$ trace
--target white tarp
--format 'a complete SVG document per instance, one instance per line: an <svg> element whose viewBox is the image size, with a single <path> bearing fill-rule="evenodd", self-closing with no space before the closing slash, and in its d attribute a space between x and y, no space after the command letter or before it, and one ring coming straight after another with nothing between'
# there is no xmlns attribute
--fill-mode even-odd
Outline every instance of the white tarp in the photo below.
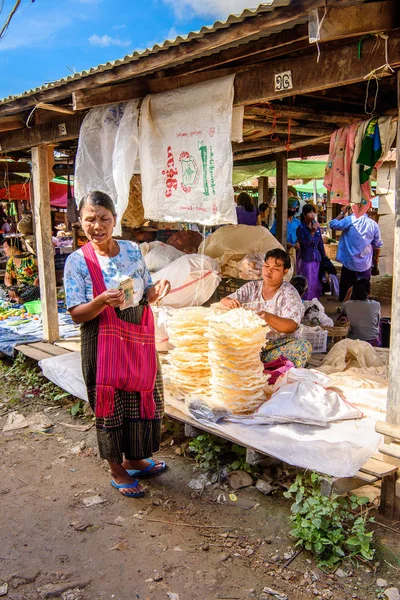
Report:
<svg viewBox="0 0 400 600"><path fill-rule="evenodd" d="M138 99L123 103L113 104L92 108L84 119L80 131L77 155L76 158L74 192L78 205L83 196L92 191L101 191L107 193L115 203L117 211L117 224L114 232L116 236L121 234L121 219L128 205L130 182L133 173L138 171Z"/></svg>
<svg viewBox="0 0 400 600"><path fill-rule="evenodd" d="M141 109L140 134L140 158L142 182L142 197L146 219L168 222L180 221L210 225L237 223L232 182L233 158L231 144L232 133L237 138L237 133L232 130L233 87L234 75L185 87L169 92L146 96Z"/></svg>
<svg viewBox="0 0 400 600"><path fill-rule="evenodd" d="M255 425L250 427L240 423L231 423L223 421L216 423L204 422L217 435L225 435L236 438L242 444L296 466L306 468L337 477L352 477L378 448L382 438L374 429L376 420L384 420L384 411L387 389L363 389L361 394L359 388L354 388L352 393L348 387L348 400L357 405L357 399L363 403L362 410L370 415L361 419L342 421L330 424L325 427L295 423L274 425ZM87 400L87 396L81 368L81 356L79 352L75 352L42 360L39 364L45 376L52 382L81 399ZM188 414L185 402L173 398L166 390L166 402L184 413ZM366 410L367 400L370 404L370 410ZM369 390L370 396L364 395Z"/></svg>

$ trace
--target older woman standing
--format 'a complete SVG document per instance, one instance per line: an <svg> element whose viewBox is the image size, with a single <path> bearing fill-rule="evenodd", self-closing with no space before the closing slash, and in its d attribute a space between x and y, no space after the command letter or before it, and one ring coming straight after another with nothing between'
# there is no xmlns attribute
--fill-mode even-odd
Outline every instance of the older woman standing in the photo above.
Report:
<svg viewBox="0 0 400 600"><path fill-rule="evenodd" d="M82 324L82 367L90 404L95 412L98 442L100 456L109 462L112 478L111 483L123 496L140 497L145 494L135 477L156 475L166 468L165 463L148 459L159 447L163 409L163 389L161 372L155 347L153 316L149 305L169 291L169 282L162 280L153 285L138 246L130 241L114 240L112 236L116 221L115 207L110 197L103 193L95 191L82 198L79 209L81 225L89 242L68 257L64 272L67 307L74 321ZM133 306L122 309L126 298L120 285L127 280L133 281Z"/></svg>
<svg viewBox="0 0 400 600"><path fill-rule="evenodd" d="M323 292L322 283L319 278L319 270L322 259L326 256L321 233L314 207L310 203L303 206L301 217L301 224L297 229L297 238L300 245L300 249L297 264L297 274L305 277L308 282L308 289L303 296L303 300L311 300L315 298L319 299Z"/></svg>
<svg viewBox="0 0 400 600"><path fill-rule="evenodd" d="M232 294L221 301L222 305L230 309L242 307L255 311L268 324L269 328L265 345L261 351L261 360L265 363L271 362L282 356L293 362L296 367L304 367L310 358L312 347L308 341L296 338L303 314L303 307L301 299L295 288L289 283L283 280L291 265L289 254L282 249L274 249L266 253L262 271L262 280L249 282Z"/></svg>

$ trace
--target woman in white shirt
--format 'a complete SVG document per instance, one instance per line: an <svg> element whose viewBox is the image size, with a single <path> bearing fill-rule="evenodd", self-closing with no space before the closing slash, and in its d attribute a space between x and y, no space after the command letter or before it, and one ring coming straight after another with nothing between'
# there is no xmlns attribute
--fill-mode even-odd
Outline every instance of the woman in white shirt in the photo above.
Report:
<svg viewBox="0 0 400 600"><path fill-rule="evenodd" d="M349 338L353 339L357 339L369 342L372 346L381 346L380 325L381 307L379 302L368 298L370 291L370 281L362 277L356 281L352 289L351 299L344 303L342 313L348 320L351 326Z"/></svg>

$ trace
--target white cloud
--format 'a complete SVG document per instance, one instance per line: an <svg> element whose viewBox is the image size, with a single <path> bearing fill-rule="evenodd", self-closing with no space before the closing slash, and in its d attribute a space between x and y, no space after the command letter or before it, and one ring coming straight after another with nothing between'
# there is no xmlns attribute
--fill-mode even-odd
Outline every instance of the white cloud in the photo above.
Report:
<svg viewBox="0 0 400 600"><path fill-rule="evenodd" d="M118 36L114 37L107 35L100 36L96 34L94 34L88 38L89 43L94 46L107 47L112 46L127 47L132 45L131 41L125 40L121 40Z"/></svg>
<svg viewBox="0 0 400 600"><path fill-rule="evenodd" d="M37 18L31 14L24 19L16 18L12 21L5 37L0 42L0 51L11 50L27 46L32 47L42 46L51 42L58 33L72 23L72 19L65 16L61 16L53 13L49 18L49 22L51 22L51 27L43 26L43 20Z"/></svg>
<svg viewBox="0 0 400 600"><path fill-rule="evenodd" d="M177 17L184 20L190 18L194 15L199 16L207 16L217 18L227 18L228 15L240 13L246 8L254 8L261 3L257 0L252 3L247 0L162 0L172 7ZM267 4L272 4L272 0L263 0Z"/></svg>

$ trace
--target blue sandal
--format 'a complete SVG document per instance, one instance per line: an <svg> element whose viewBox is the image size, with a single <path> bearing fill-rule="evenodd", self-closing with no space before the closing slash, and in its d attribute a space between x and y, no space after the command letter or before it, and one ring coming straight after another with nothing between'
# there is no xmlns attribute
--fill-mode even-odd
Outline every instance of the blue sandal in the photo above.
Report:
<svg viewBox="0 0 400 600"><path fill-rule="evenodd" d="M118 484L113 480L111 480L111 484L114 488L118 489L122 489L129 488L135 489L138 487L139 483L136 479L133 483L126 483ZM142 490L140 491L129 493L121 493L121 495L126 497L133 498L140 498L144 496L145 494L146 493Z"/></svg>
<svg viewBox="0 0 400 600"><path fill-rule="evenodd" d="M142 470L127 470L127 473L132 477L136 478L140 477L144 478L158 475L159 474L166 470L167 466L165 462L161 461L157 463L152 459L146 459L150 462L148 466ZM157 466L159 467L157 471L152 472L152 469Z"/></svg>

